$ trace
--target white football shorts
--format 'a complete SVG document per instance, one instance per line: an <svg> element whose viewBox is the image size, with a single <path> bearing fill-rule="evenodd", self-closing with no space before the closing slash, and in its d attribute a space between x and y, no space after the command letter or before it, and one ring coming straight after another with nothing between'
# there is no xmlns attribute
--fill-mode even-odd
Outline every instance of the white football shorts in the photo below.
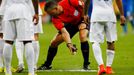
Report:
<svg viewBox="0 0 134 75"><path fill-rule="evenodd" d="M94 42L103 43L104 41L104 34L106 37L106 41L111 42L118 40L117 39L117 33L116 26L116 22L92 22L91 24L90 31L89 36L90 34L89 40L90 38L90 42Z"/></svg>
<svg viewBox="0 0 134 75"><path fill-rule="evenodd" d="M27 41L34 40L34 29L33 22L25 19L16 19L12 20L9 20L3 21L4 25L4 38L3 36L4 40L8 40L13 41L16 39L18 39L20 41Z"/></svg>

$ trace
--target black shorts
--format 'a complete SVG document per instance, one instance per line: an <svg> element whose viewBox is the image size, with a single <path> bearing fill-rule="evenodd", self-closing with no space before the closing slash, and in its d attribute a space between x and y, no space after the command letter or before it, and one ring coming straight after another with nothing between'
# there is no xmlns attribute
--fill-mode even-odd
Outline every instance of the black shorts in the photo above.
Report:
<svg viewBox="0 0 134 75"><path fill-rule="evenodd" d="M69 23L65 23L64 26L70 35L70 39L71 38L79 31L78 26L80 25L73 25ZM61 34L60 30L59 33Z"/></svg>
<svg viewBox="0 0 134 75"><path fill-rule="evenodd" d="M79 25L83 22L80 21L79 23L74 25L69 23L64 23L64 26L70 35L70 39L71 38L79 31ZM89 26L91 25L87 25L86 29L89 30ZM59 33L61 34L60 30Z"/></svg>

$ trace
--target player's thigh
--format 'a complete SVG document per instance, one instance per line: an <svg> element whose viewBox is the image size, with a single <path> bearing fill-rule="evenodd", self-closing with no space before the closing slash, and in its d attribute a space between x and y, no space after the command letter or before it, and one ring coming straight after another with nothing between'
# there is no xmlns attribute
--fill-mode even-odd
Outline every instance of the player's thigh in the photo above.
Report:
<svg viewBox="0 0 134 75"><path fill-rule="evenodd" d="M15 20L5 20L7 21L3 21L4 30L3 33L3 39L5 40L14 41L14 39L15 39L17 34L16 33L16 27Z"/></svg>
<svg viewBox="0 0 134 75"><path fill-rule="evenodd" d="M106 33L105 31L106 35L106 39L108 42L112 42L116 40L117 40L117 35L116 22L107 22Z"/></svg>
<svg viewBox="0 0 134 75"><path fill-rule="evenodd" d="M25 41L34 40L34 26L32 21L24 19L18 19L16 23L17 35L17 39L21 41Z"/></svg>
<svg viewBox="0 0 134 75"><path fill-rule="evenodd" d="M92 22L90 27L89 38L90 38L90 42L104 42L104 32L103 34L104 30L104 26L103 23L97 22Z"/></svg>

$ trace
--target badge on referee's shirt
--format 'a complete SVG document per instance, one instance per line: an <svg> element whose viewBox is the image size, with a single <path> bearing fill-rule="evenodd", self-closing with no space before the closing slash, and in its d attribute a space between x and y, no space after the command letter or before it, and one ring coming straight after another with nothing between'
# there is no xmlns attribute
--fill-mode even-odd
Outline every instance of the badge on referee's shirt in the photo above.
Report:
<svg viewBox="0 0 134 75"><path fill-rule="evenodd" d="M79 13L77 9L76 11L75 9L74 16L78 16Z"/></svg>

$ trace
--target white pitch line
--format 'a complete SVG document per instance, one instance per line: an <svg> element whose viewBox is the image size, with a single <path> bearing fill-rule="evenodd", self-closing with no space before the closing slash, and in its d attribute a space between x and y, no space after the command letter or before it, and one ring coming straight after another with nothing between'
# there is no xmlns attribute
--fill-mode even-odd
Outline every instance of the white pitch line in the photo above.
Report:
<svg viewBox="0 0 134 75"><path fill-rule="evenodd" d="M82 70L39 70L36 72L97 72L97 70L86 70L80 69Z"/></svg>

